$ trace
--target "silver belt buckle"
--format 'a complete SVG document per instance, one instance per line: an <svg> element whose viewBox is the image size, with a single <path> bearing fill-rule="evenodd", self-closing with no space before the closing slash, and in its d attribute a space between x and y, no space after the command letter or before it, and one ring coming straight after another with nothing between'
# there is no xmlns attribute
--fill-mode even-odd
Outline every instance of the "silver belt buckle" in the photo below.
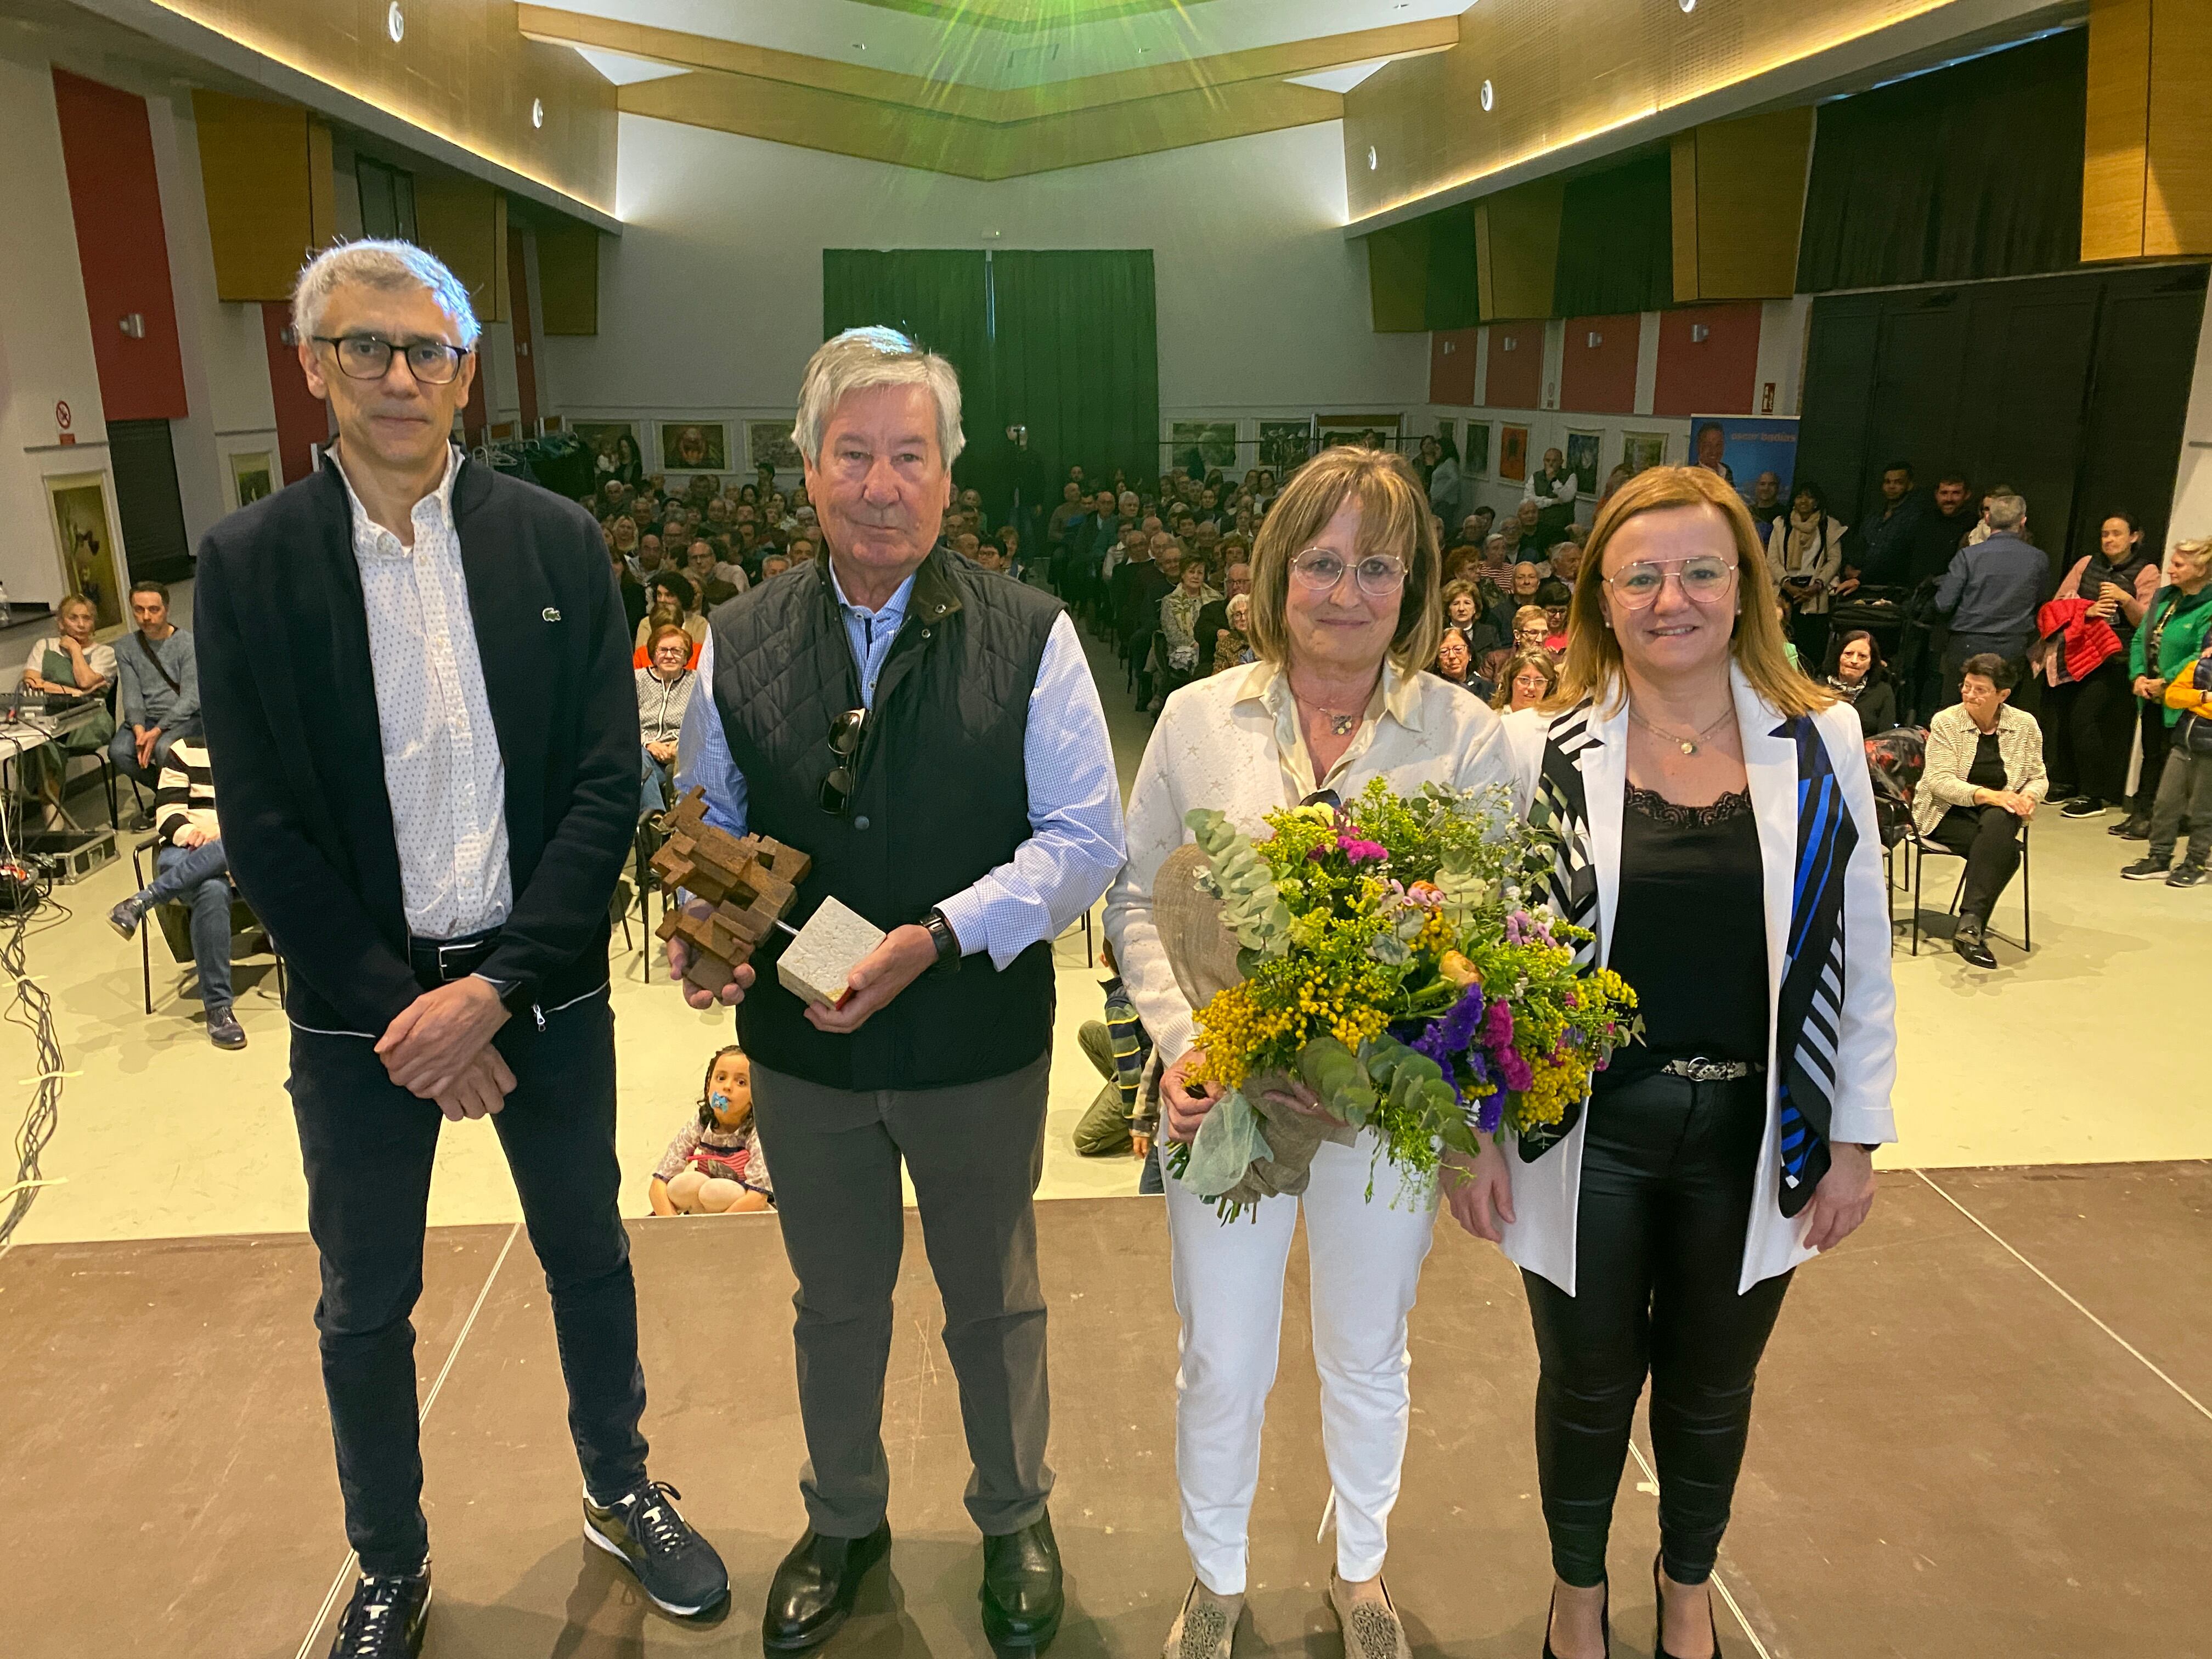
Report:
<svg viewBox="0 0 2212 1659"><path fill-rule="evenodd" d="M448 965L449 953L455 957L465 957L469 952L483 951L487 941L478 940L463 944L441 944L437 948L438 971L441 980L450 980L459 976L467 969L455 969Z"/></svg>
<svg viewBox="0 0 2212 1659"><path fill-rule="evenodd" d="M1715 1060L1704 1056L1670 1060L1662 1069L1664 1074L1682 1078L1698 1083L1708 1083L1728 1080L1739 1080L1749 1077L1752 1068L1747 1062Z"/></svg>

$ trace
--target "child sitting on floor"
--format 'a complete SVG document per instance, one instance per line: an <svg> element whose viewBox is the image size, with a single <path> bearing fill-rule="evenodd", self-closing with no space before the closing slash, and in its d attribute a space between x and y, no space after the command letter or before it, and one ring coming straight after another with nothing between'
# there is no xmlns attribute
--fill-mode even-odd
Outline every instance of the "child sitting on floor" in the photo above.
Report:
<svg viewBox="0 0 2212 1659"><path fill-rule="evenodd" d="M748 1056L735 1045L720 1048L710 1060L696 1115L677 1135L649 1181L649 1201L655 1215L763 1211L774 1206L772 1183L753 1116Z"/></svg>

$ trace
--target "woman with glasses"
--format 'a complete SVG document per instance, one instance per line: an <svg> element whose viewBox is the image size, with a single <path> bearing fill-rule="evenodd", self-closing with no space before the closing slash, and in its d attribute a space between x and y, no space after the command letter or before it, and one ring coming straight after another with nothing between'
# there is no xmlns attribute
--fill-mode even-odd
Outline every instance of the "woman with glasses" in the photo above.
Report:
<svg viewBox="0 0 2212 1659"><path fill-rule="evenodd" d="M1523 1138L1513 1159L1505 1251L1522 1269L1540 1361L1535 1426L1540 1481L1555 1573L1546 1650L1562 1659L1601 1659L1607 1641L1607 1540L1636 1404L1649 1376L1662 1547L1653 1569L1660 1656L1700 1659L1718 1650L1708 1589L1745 1445L1755 1370L1796 1265L1844 1240L1869 1213L1873 1144L1893 1140L1893 1007L1881 846L1857 717L1787 665L1763 550L1750 513L1726 481L1701 468L1657 468L1635 476L1601 510L1576 584L1570 642L1559 691L1545 706L1507 717L1521 797L1559 836L1550 907L1594 935L1581 955L1620 974L1638 994L1646 1040L1621 1052L1559 1126Z"/></svg>
<svg viewBox="0 0 2212 1659"><path fill-rule="evenodd" d="M1105 930L1165 1070L1159 1086L1170 1139L1189 1141L1224 1091L1189 1080L1205 1056L1193 1046L1194 1015L1170 965L1154 912L1154 877L1189 836L1183 815L1194 807L1221 809L1246 833L1264 833L1263 814L1304 802L1350 799L1376 777L1402 793L1431 782L1463 790L1504 782L1509 772L1497 716L1481 702L1425 672L1440 637L1439 555L1428 504L1405 459L1352 446L1327 451L1293 474L1264 523L1255 550L1249 635L1256 661L1178 690L1164 704L1135 782L1128 809L1129 860L1109 895ZM1349 1659L1402 1659L1410 1650L1381 1578L1410 1413L1406 1323L1432 1235L1433 1212L1367 1197L1374 1144L1321 1146L1304 1194L1270 1197L1234 1226L1177 1179L1167 1182L1174 1291L1183 1328L1176 1410L1182 1524L1196 1578L1167 1638L1168 1659L1225 1659L1247 1589L1248 1525L1258 1477L1262 1420L1278 1359L1285 1266L1302 1208L1309 1237L1314 1345L1338 1540L1328 1598L1344 1627ZM1504 1154L1491 1148L1477 1181L1504 1184Z"/></svg>

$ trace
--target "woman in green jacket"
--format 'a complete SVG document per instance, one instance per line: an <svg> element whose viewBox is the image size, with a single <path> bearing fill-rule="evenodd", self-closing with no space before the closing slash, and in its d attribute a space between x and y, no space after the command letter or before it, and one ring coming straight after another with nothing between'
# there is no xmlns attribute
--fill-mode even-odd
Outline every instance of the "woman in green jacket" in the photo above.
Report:
<svg viewBox="0 0 2212 1659"><path fill-rule="evenodd" d="M2161 775L2169 732L2180 714L2164 702L2165 687L2204 649L2212 623L2212 541L2195 540L2176 544L2170 558L2171 584L2156 592L2132 641L2129 670L2138 705L2141 763L2127 819L2109 832L2127 840L2148 840L2151 810Z"/></svg>

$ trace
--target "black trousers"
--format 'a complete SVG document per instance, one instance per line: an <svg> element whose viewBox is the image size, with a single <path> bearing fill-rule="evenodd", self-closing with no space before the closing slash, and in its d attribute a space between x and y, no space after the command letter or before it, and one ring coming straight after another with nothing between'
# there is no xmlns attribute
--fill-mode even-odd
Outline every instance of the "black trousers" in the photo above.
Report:
<svg viewBox="0 0 2212 1659"><path fill-rule="evenodd" d="M1960 917L1971 916L1985 926L2000 896L2021 863L2020 818L2001 805L1950 808L1930 832L1932 840L1966 858L1966 872L1959 908Z"/></svg>
<svg viewBox="0 0 2212 1659"><path fill-rule="evenodd" d="M1659 1518L1666 1571L1676 1583L1702 1583L1712 1572L1746 1445L1755 1373L1789 1285L1787 1273L1737 1292L1765 1107L1763 1079L1704 1084L1650 1073L1601 1091L1590 1103L1582 1168L1574 1296L1536 1274L1523 1273L1540 1361L1535 1435L1542 1499L1555 1571L1568 1584L1592 1588L1605 1581L1607 1543L1637 1402L1648 1373L1651 1383L1650 1429L1660 1485Z"/></svg>
<svg viewBox="0 0 2212 1659"><path fill-rule="evenodd" d="M369 1040L294 1030L289 1082L309 1192L309 1228L321 1256L322 1293L315 1312L349 1540L369 1573L412 1571L427 1556L411 1311L421 1293L427 1199L443 1114L391 1082ZM518 1082L493 1121L515 1181L531 1241L544 1268L569 1403L569 1426L591 1492L609 1498L643 1480L647 1445L638 1428L645 1404L628 1238L617 1211L613 1019L605 989L564 1008L546 1010L543 1031L527 1014L509 1022L494 1040Z"/></svg>
<svg viewBox="0 0 2212 1659"><path fill-rule="evenodd" d="M2137 701L2133 696L2124 659L2109 659L2082 680L2045 688L2040 717L2054 799L2076 794L2117 805L2124 799Z"/></svg>
<svg viewBox="0 0 2212 1659"><path fill-rule="evenodd" d="M2163 705L2159 702L2137 699L2134 704L2140 736L2142 756L2137 777L2137 788L2130 801L2130 818L2147 826L2160 782L2171 728L2166 724Z"/></svg>

